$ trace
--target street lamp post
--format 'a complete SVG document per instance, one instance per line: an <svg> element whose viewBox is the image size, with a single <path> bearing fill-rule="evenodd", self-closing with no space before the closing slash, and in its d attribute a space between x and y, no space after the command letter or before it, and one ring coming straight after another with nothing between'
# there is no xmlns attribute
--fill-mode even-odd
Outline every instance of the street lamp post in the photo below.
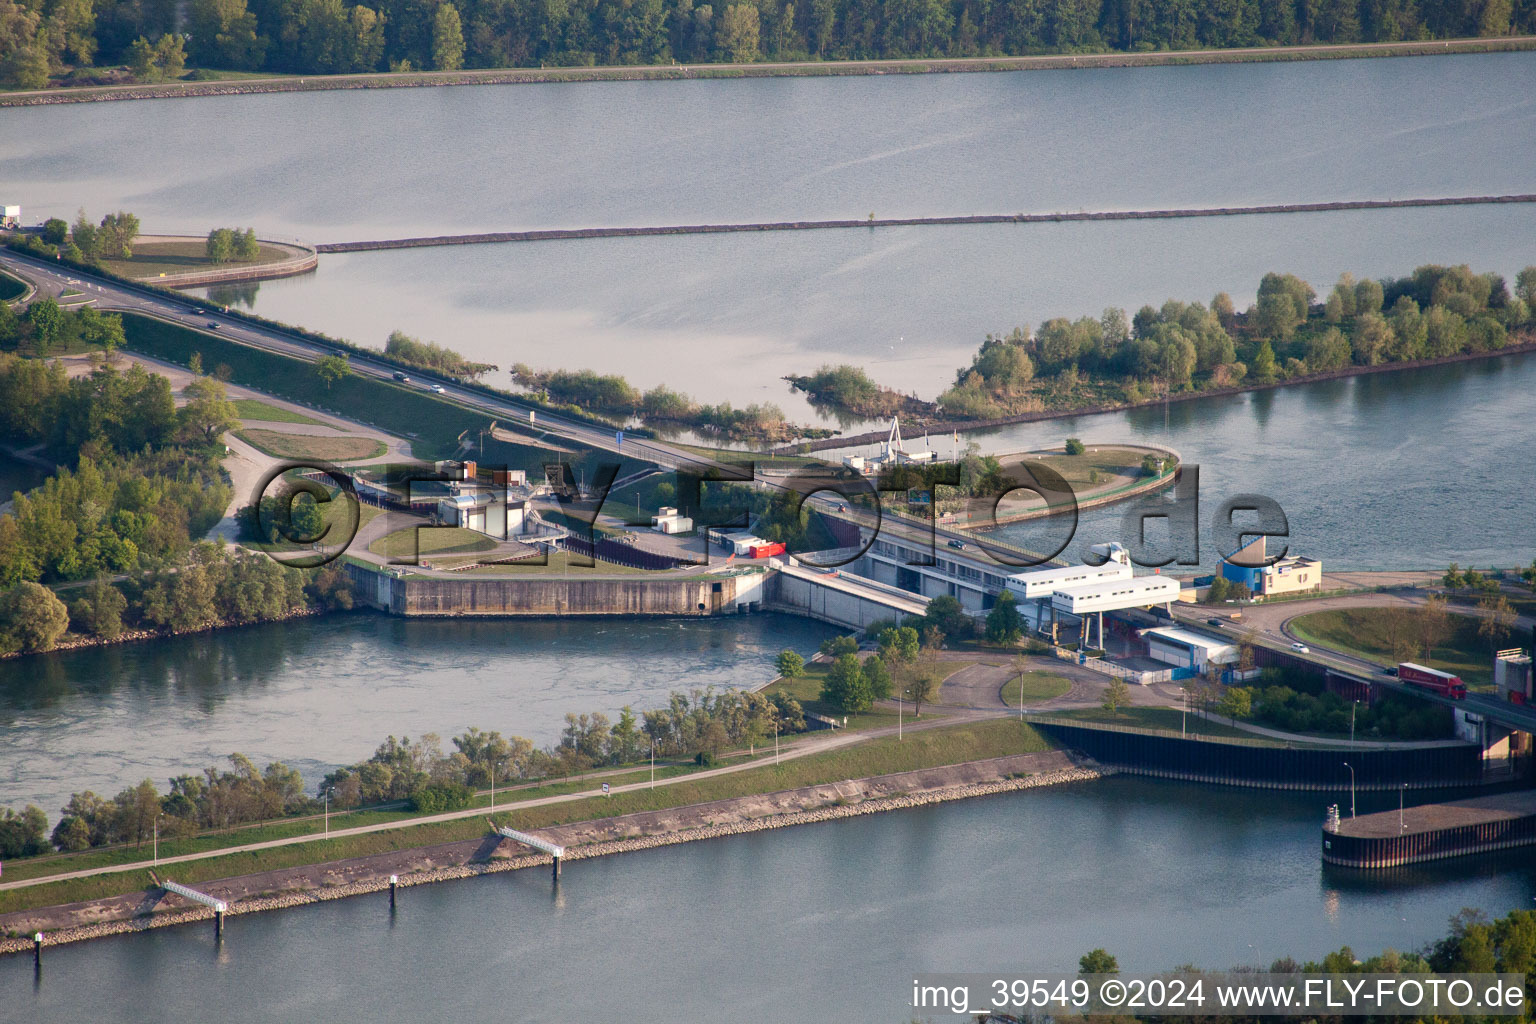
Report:
<svg viewBox="0 0 1536 1024"><path fill-rule="evenodd" d="M324 820L324 833L326 838L328 838L329 832L328 817L329 819L329 801L332 789L328 788L324 792L325 805Z"/></svg>
<svg viewBox="0 0 1536 1024"><path fill-rule="evenodd" d="M1404 819L1404 803L1405 783L1400 783L1400 806L1399 810L1400 824L1400 832L1406 831L1406 827Z"/></svg>
<svg viewBox="0 0 1536 1024"><path fill-rule="evenodd" d="M654 789L655 781L655 742L653 738L651 745L650 768L650 788Z"/></svg>
<svg viewBox="0 0 1536 1024"><path fill-rule="evenodd" d="M153 863L158 867L158 821L160 816L157 812L153 822Z"/></svg>
<svg viewBox="0 0 1536 1024"><path fill-rule="evenodd" d="M1343 762L1344 766L1349 769L1351 776L1351 819L1355 818L1356 814L1356 802L1355 771L1351 765L1347 762Z"/></svg>
<svg viewBox="0 0 1536 1024"><path fill-rule="evenodd" d="M490 808L493 813L495 809L496 793L495 789L496 779L496 761L493 759L490 766Z"/></svg>
<svg viewBox="0 0 1536 1024"><path fill-rule="evenodd" d="M775 761L776 765L781 763L780 755L779 736L779 724L775 716Z"/></svg>
<svg viewBox="0 0 1536 1024"><path fill-rule="evenodd" d="M1358 705L1358 700L1354 700L1351 705L1350 743L1353 745L1355 740L1355 716Z"/></svg>

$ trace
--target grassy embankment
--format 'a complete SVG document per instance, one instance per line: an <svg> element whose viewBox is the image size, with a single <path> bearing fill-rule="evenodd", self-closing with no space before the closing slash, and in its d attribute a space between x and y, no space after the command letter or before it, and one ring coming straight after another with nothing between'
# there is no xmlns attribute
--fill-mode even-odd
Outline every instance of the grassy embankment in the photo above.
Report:
<svg viewBox="0 0 1536 1024"><path fill-rule="evenodd" d="M1261 745L1286 746L1286 741L1272 739L1211 719L1206 719L1191 711L1187 716L1178 708L1128 707L1112 712L1099 708L1083 708L1051 712L1050 717L1072 723L1121 726L1130 728L1147 729L1179 735L1182 729L1190 738L1212 738L1241 739Z"/></svg>
<svg viewBox="0 0 1536 1024"><path fill-rule="evenodd" d="M102 261L106 269L125 277L143 280L202 271L251 267L278 262L291 258L293 253L278 247L261 244L257 256L250 259L233 259L219 264L207 259L204 240L165 242L139 242L133 245L133 255L129 258L107 258Z"/></svg>
<svg viewBox="0 0 1536 1024"><path fill-rule="evenodd" d="M1052 746L1043 735L1013 719L995 719L910 733L901 742L891 736L774 765L771 750L761 753L755 769L605 797L596 796L548 806L496 812L496 822L521 829L538 829L568 823L958 763L1047 750ZM486 836L484 818L478 815L462 819L224 856L176 865L173 878L185 884ZM135 872L123 872L0 892L0 913L141 891L149 880ZM520 799L545 794L530 791L517 794ZM74 864L60 870L79 870Z"/></svg>
<svg viewBox="0 0 1536 1024"><path fill-rule="evenodd" d="M128 349L185 366L194 352L201 354L204 367L228 367L232 383L365 422L389 433L413 439L413 453L423 458L451 453L461 431L478 431L489 424L489 417L426 391L400 386L393 382L352 374L327 387L314 373L312 362L254 348L177 325L126 313L123 320Z"/></svg>
<svg viewBox="0 0 1536 1024"><path fill-rule="evenodd" d="M447 553L466 554L491 550L496 546L495 541L481 533L457 527L426 527L409 526L388 534L369 545L369 550L376 554L396 558Z"/></svg>
<svg viewBox="0 0 1536 1024"><path fill-rule="evenodd" d="M372 438L355 436L321 436L289 434L263 429L244 428L236 431L235 435L269 456L286 459L316 459L337 463L370 459L383 455L388 450L384 442Z"/></svg>
<svg viewBox="0 0 1536 1024"><path fill-rule="evenodd" d="M1070 680L1061 675L1044 671L1032 670L1011 678L1002 685L1001 692L1004 702L1013 707L1018 708L1022 684L1022 697L1026 706L1034 701L1047 700L1062 696L1070 690L1072 685Z"/></svg>
<svg viewBox="0 0 1536 1024"><path fill-rule="evenodd" d="M1384 608L1349 608L1310 613L1291 620L1288 628L1307 643L1344 652L1384 664L1395 664L1402 659L1395 657L1387 612L1403 610ZM1478 634L1479 619L1471 616L1452 614L1448 616L1447 639L1434 647L1427 663L1429 667L1457 674L1470 686L1491 684L1493 643ZM1422 656L1416 655L1409 659L1424 664ZM1412 638L1417 632L1410 627L1406 632Z"/></svg>
<svg viewBox="0 0 1536 1024"><path fill-rule="evenodd" d="M0 301L12 301L26 293L28 287L24 282L8 274L0 272Z"/></svg>
<svg viewBox="0 0 1536 1024"><path fill-rule="evenodd" d="M323 426L328 424L318 419L256 399L244 398L232 399L239 418L244 421L277 422Z"/></svg>

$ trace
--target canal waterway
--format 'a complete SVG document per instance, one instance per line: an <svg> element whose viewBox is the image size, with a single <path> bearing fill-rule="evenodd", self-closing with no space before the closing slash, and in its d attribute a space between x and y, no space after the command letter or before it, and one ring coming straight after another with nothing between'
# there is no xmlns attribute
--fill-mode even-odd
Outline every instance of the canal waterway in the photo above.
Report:
<svg viewBox="0 0 1536 1024"><path fill-rule="evenodd" d="M360 613L267 624L164 640L87 649L0 662L0 805L43 807L53 820L70 793L88 788L109 796L147 777L164 789L168 778L214 764L239 751L261 764L278 759L301 771L311 790L327 770L368 757L383 738L436 732L451 753L451 738L471 726L529 737L540 747L558 740L565 713L662 707L670 690L759 686L774 677L773 659L786 646L808 656L834 629L808 620L774 614L728 619L647 620L405 620Z"/></svg>
<svg viewBox="0 0 1536 1024"><path fill-rule="evenodd" d="M403 890L393 918L384 894L231 920L219 947L208 923L45 950L42 974L35 980L29 956L0 961L0 1001L28 1018L114 1021L468 1020L543 1022L573 1017L644 1022L832 1020L900 1024L915 1016L907 1005L913 974L925 971L1073 972L1080 954L1106 947L1126 971L1263 964L1287 955L1306 961L1348 944L1361 957L1387 948L1414 949L1445 934L1447 917L1470 905L1498 914L1532 905L1536 870L1520 851L1368 876L1323 868L1317 854L1324 798L1118 778L571 863L557 889L543 870Z"/></svg>

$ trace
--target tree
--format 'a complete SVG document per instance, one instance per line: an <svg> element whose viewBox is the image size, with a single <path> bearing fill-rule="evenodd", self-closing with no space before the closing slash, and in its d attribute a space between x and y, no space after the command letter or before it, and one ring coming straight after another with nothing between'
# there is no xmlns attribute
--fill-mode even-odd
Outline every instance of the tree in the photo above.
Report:
<svg viewBox="0 0 1536 1024"><path fill-rule="evenodd" d="M457 70L463 65L464 43L460 16L453 3L442 3L438 7L434 18L432 32L432 52L435 69L448 71Z"/></svg>
<svg viewBox="0 0 1536 1024"><path fill-rule="evenodd" d="M154 62L160 77L168 79L179 79L184 72L186 60L184 37L170 32L159 38L155 46Z"/></svg>
<svg viewBox="0 0 1536 1024"><path fill-rule="evenodd" d="M1103 709L1111 714L1117 714L1120 708L1130 703L1130 692L1128 684L1121 677L1112 677L1106 689L1101 705Z"/></svg>
<svg viewBox="0 0 1536 1024"><path fill-rule="evenodd" d="M1222 714L1226 715L1234 725L1238 718L1248 718L1252 713L1252 694L1250 689L1238 686L1227 688L1217 703L1217 710Z"/></svg>
<svg viewBox="0 0 1536 1024"><path fill-rule="evenodd" d="M1079 973L1084 975L1103 974L1118 974L1119 969L1117 959L1102 948L1097 948L1082 956L1079 961Z"/></svg>
<svg viewBox="0 0 1536 1024"><path fill-rule="evenodd" d="M234 256L241 260L251 260L257 258L260 253L260 245L253 228L247 228L243 231L235 230L234 235Z"/></svg>
<svg viewBox="0 0 1536 1024"><path fill-rule="evenodd" d="M65 606L51 590L37 583L28 581L17 584L0 595L0 653L19 651L34 652L52 649L68 627L68 612Z"/></svg>
<svg viewBox="0 0 1536 1024"><path fill-rule="evenodd" d="M826 639L819 647L819 653L835 658L845 654L856 654L858 650L858 643L852 636L840 635Z"/></svg>
<svg viewBox="0 0 1536 1024"><path fill-rule="evenodd" d="M1525 302L1528 308L1536 309L1536 265L1524 267L1516 276L1516 295Z"/></svg>
<svg viewBox="0 0 1536 1024"><path fill-rule="evenodd" d="M872 705L874 696L856 654L844 653L836 658L824 681L820 696L824 702L846 715L866 710Z"/></svg>
<svg viewBox="0 0 1536 1024"><path fill-rule="evenodd" d="M889 698L893 690L893 682L892 675L885 663L878 655L873 655L866 659L863 665L863 674L865 683L875 700L881 700Z"/></svg>
<svg viewBox="0 0 1536 1024"><path fill-rule="evenodd" d="M1277 369L1274 351L1270 342L1266 340L1259 347L1249 367L1249 373L1256 381L1264 383L1272 382L1277 374Z"/></svg>
<svg viewBox="0 0 1536 1024"><path fill-rule="evenodd" d="M98 578L69 605L70 618L80 631L111 640L122 632L122 614L128 603L121 592L104 579Z"/></svg>
<svg viewBox="0 0 1536 1024"><path fill-rule="evenodd" d="M47 817L40 808L29 804L18 815L8 807L0 808L0 858L6 859L33 856L50 851L47 836Z"/></svg>
<svg viewBox="0 0 1536 1024"><path fill-rule="evenodd" d="M246 0L192 0L190 7L190 23L194 57L200 65L239 70L254 70L260 66L270 40L259 34L257 17L248 10Z"/></svg>
<svg viewBox="0 0 1536 1024"><path fill-rule="evenodd" d="M1481 617L1478 626L1479 635L1490 641L1491 645L1496 648L1510 635L1518 621L1518 616L1507 598L1501 594L1492 593L1479 602L1478 608Z"/></svg>
<svg viewBox="0 0 1536 1024"><path fill-rule="evenodd" d="M940 644L944 638L961 639L968 638L973 630L973 621L955 596L941 595L932 599L925 610L924 617L926 624L936 628L942 634Z"/></svg>
<svg viewBox="0 0 1536 1024"><path fill-rule="evenodd" d="M62 245L67 240L69 227L67 222L57 216L45 220L42 230L42 237L44 241L52 245Z"/></svg>
<svg viewBox="0 0 1536 1024"><path fill-rule="evenodd" d="M1079 438L1071 437L1066 440L1064 448L1066 456L1080 456L1085 454L1086 449L1084 444Z"/></svg>
<svg viewBox="0 0 1536 1024"><path fill-rule="evenodd" d="M786 648L779 653L776 660L776 667L779 674L785 678L797 678L804 675L804 660L802 656L793 650Z"/></svg>
<svg viewBox="0 0 1536 1024"><path fill-rule="evenodd" d="M333 354L318 358L314 364L314 373L325 385L328 390L337 382L348 376L351 372L347 356Z"/></svg>
<svg viewBox="0 0 1536 1024"><path fill-rule="evenodd" d="M1203 601L1208 604L1220 604L1225 602L1230 594L1230 583L1225 577L1216 576L1212 580Z"/></svg>
<svg viewBox="0 0 1536 1024"><path fill-rule="evenodd" d="M1432 594L1426 600L1419 614L1420 641L1423 647L1426 662L1432 658L1433 649L1444 641L1449 632L1450 625L1446 598L1437 594Z"/></svg>
<svg viewBox="0 0 1536 1024"><path fill-rule="evenodd" d="M929 656L925 658L906 672L904 692L907 699L912 702L914 709L914 717L921 717L921 707L926 703L933 703L939 695L942 679L941 671Z"/></svg>
<svg viewBox="0 0 1536 1024"><path fill-rule="evenodd" d="M909 626L886 628L878 636L879 654L886 663L899 669L915 662L919 656L921 649L921 639L916 629Z"/></svg>
<svg viewBox="0 0 1536 1024"><path fill-rule="evenodd" d="M132 243L139 233L139 219L134 215L123 210L103 217L100 223L97 239L100 253L109 257L127 259L132 257Z"/></svg>
<svg viewBox="0 0 1536 1024"><path fill-rule="evenodd" d="M1256 628L1250 627L1242 633L1239 644L1239 671L1245 673L1250 671L1255 667L1256 659L1256 649L1260 634Z"/></svg>
<svg viewBox="0 0 1536 1024"><path fill-rule="evenodd" d="M221 264L229 261L234 251L234 240L235 232L229 228L215 228L209 232L205 245L205 254L207 259L216 264Z"/></svg>
<svg viewBox="0 0 1536 1024"><path fill-rule="evenodd" d="M239 426L236 408L228 398L225 384L216 378L198 377L183 389L188 401L177 414L183 433L211 444L226 431Z"/></svg>
<svg viewBox="0 0 1536 1024"><path fill-rule="evenodd" d="M999 595L986 620L985 634L988 641L993 643L1010 645L1015 643L1023 636L1023 623L1018 611L1016 601L1011 591L1005 589Z"/></svg>
<svg viewBox="0 0 1536 1024"><path fill-rule="evenodd" d="M722 16L720 24L716 32L716 45L720 58L731 63L745 63L757 60L759 53L760 19L758 8L750 3L728 5Z"/></svg>
<svg viewBox="0 0 1536 1024"><path fill-rule="evenodd" d="M13 45L9 52L0 57L0 78L19 89L42 89L48 85L50 67L47 38L43 29L39 27L30 44Z"/></svg>
<svg viewBox="0 0 1536 1024"><path fill-rule="evenodd" d="M1442 578L1442 585L1449 589L1460 589L1464 584L1464 579L1458 563L1451 562Z"/></svg>
<svg viewBox="0 0 1536 1024"><path fill-rule="evenodd" d="M65 315L55 300L50 297L45 297L32 302L28 307L26 319L32 330L34 346L39 355L45 355L60 338L64 330L66 321Z"/></svg>

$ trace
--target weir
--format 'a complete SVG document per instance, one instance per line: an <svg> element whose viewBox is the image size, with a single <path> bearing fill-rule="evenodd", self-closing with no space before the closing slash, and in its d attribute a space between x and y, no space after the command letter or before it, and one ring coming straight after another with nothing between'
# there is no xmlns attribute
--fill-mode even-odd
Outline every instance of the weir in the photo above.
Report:
<svg viewBox="0 0 1536 1024"><path fill-rule="evenodd" d="M1480 205L1536 202L1536 194L1412 198L1397 200L1361 200L1234 207L1182 208L1129 211L1091 211L860 219L564 229L496 232L326 243L312 247L321 254L456 245L650 236L924 226L945 226L1168 219L1468 205Z"/></svg>

